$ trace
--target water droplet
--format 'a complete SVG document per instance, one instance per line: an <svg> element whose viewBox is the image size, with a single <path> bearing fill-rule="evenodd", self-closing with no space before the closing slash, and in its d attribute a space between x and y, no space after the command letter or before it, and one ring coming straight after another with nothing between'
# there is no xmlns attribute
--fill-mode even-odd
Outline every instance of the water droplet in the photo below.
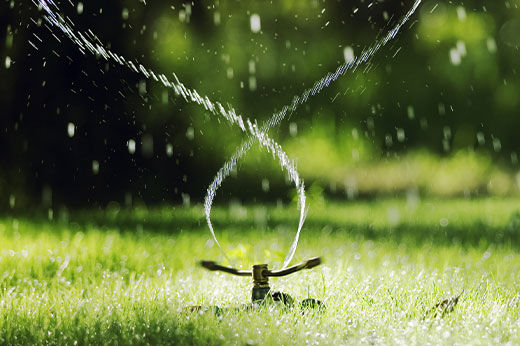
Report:
<svg viewBox="0 0 520 346"><path fill-rule="evenodd" d="M136 149L136 144L135 140L131 139L130 138L127 142L128 152L133 155L135 153Z"/></svg>
<svg viewBox="0 0 520 346"><path fill-rule="evenodd" d="M460 65L462 56L461 58L460 52L456 48L452 48L450 51L450 61L452 65L456 66Z"/></svg>
<svg viewBox="0 0 520 346"><path fill-rule="evenodd" d="M166 154L168 157L172 157L173 155L173 145L171 143L167 143L166 146Z"/></svg>
<svg viewBox="0 0 520 346"><path fill-rule="evenodd" d="M205 244L206 248L211 248L213 247L215 243L213 239L209 238L208 239Z"/></svg>
<svg viewBox="0 0 520 346"><path fill-rule="evenodd" d="M99 162L97 160L93 160L92 163L92 172L94 175L98 175L99 171Z"/></svg>
<svg viewBox="0 0 520 346"><path fill-rule="evenodd" d="M408 118L412 120L415 119L415 114L414 107L410 105L410 106L407 107L407 110Z"/></svg>
<svg viewBox="0 0 520 346"><path fill-rule="evenodd" d="M420 196L418 191L416 188L412 188L407 190L406 194L407 206L412 209L414 209L419 205L420 201Z"/></svg>
<svg viewBox="0 0 520 346"><path fill-rule="evenodd" d="M216 26L220 25L221 21L220 11L219 13L217 10L214 14L213 18L214 22L214 23Z"/></svg>
<svg viewBox="0 0 520 346"><path fill-rule="evenodd" d="M5 68L8 69L10 68L12 61L10 57L8 56L6 56L5 61Z"/></svg>
<svg viewBox="0 0 520 346"><path fill-rule="evenodd" d="M393 144L393 140L391 135L389 134L388 133L385 137L385 143L387 147L391 147Z"/></svg>
<svg viewBox="0 0 520 346"><path fill-rule="evenodd" d="M77 12L80 16L83 13L84 7L82 2L78 2L77 7Z"/></svg>
<svg viewBox="0 0 520 346"><path fill-rule="evenodd" d="M256 77L254 76L250 76L249 79L249 88L251 91L255 91L257 88L257 84Z"/></svg>
<svg viewBox="0 0 520 346"><path fill-rule="evenodd" d="M139 80L138 89L139 93L141 96L146 94L147 92L147 87L146 82L145 80L141 80L140 82Z"/></svg>
<svg viewBox="0 0 520 346"><path fill-rule="evenodd" d="M467 17L466 11L464 7L460 6L458 6L456 12L457 10L457 16L460 21L464 21Z"/></svg>
<svg viewBox="0 0 520 346"><path fill-rule="evenodd" d="M456 45L457 50L459 53L461 57L465 57L467 54L466 46L464 42L459 40Z"/></svg>
<svg viewBox="0 0 520 346"><path fill-rule="evenodd" d="M345 184L345 191L348 199L351 200L352 200L357 196L358 192L358 185L356 179L352 177L348 177L350 178L347 178L344 184Z"/></svg>
<svg viewBox="0 0 520 346"><path fill-rule="evenodd" d="M250 23L251 31L254 33L258 33L261 29L261 23L260 16L257 14L252 14L250 18Z"/></svg>
<svg viewBox="0 0 520 346"><path fill-rule="evenodd" d="M390 224L395 225L399 223L401 217L400 213L398 209L394 207L390 208L389 207L387 214L388 220Z"/></svg>
<svg viewBox="0 0 520 346"><path fill-rule="evenodd" d="M447 227L449 223L449 220L446 218L441 218L439 222L441 227Z"/></svg>
<svg viewBox="0 0 520 346"><path fill-rule="evenodd" d="M228 79L232 79L234 75L234 72L232 67L228 67L226 71L227 77Z"/></svg>
<svg viewBox="0 0 520 346"><path fill-rule="evenodd" d="M491 53L495 53L497 51L497 47L495 39L493 37L489 37L486 42L488 51Z"/></svg>
<svg viewBox="0 0 520 346"><path fill-rule="evenodd" d="M265 193L269 192L270 188L270 183L268 179L267 178L263 178L265 179L262 179L261 186L262 184L262 189Z"/></svg>
<svg viewBox="0 0 520 346"><path fill-rule="evenodd" d="M495 152L500 152L502 148L500 139L496 138L493 138L493 148Z"/></svg>
<svg viewBox="0 0 520 346"><path fill-rule="evenodd" d="M481 146L485 144L485 137L484 133L480 132L479 131L476 135L479 146L480 144Z"/></svg>
<svg viewBox="0 0 520 346"><path fill-rule="evenodd" d="M367 126L368 130L374 130L375 125L374 120L372 117L368 117L366 121Z"/></svg>
<svg viewBox="0 0 520 346"><path fill-rule="evenodd" d="M186 136L189 140L193 140L194 138L194 128L192 127L188 127L186 132Z"/></svg>
<svg viewBox="0 0 520 346"><path fill-rule="evenodd" d="M345 62L348 63L354 60L355 57L353 48L349 46L346 46L343 51Z"/></svg>
<svg viewBox="0 0 520 346"><path fill-rule="evenodd" d="M5 42L6 48L12 48L14 39L14 37L11 31L10 25L8 25L7 28L7 34Z"/></svg>
<svg viewBox="0 0 520 346"><path fill-rule="evenodd" d="M445 138L442 140L443 150L446 152L450 151L451 146L450 145L450 141L446 138Z"/></svg>
<svg viewBox="0 0 520 346"><path fill-rule="evenodd" d="M9 205L12 210L15 207L16 203L16 199L15 195L11 194L9 197Z"/></svg>
<svg viewBox="0 0 520 346"><path fill-rule="evenodd" d="M127 8L123 8L122 13L122 17L125 21L126 20L129 18L129 10Z"/></svg>
<svg viewBox="0 0 520 346"><path fill-rule="evenodd" d="M452 134L451 128L449 126L445 126L443 129L443 132L444 138L449 139L451 138Z"/></svg>
<svg viewBox="0 0 520 346"><path fill-rule="evenodd" d="M439 103L438 106L438 111L439 115L445 115L446 111L445 106L443 103Z"/></svg>
<svg viewBox="0 0 520 346"><path fill-rule="evenodd" d="M359 133L357 129L355 128L353 128L351 132L352 134L352 136L354 140L358 140L359 138Z"/></svg>
<svg viewBox="0 0 520 346"><path fill-rule="evenodd" d="M190 205L190 195L186 193L181 193L181 195L183 202L183 206L185 207L189 207Z"/></svg>
<svg viewBox="0 0 520 346"><path fill-rule="evenodd" d="M184 10L181 10L179 13L179 19L183 22L189 23L192 12L191 5L190 3L185 3L184 6Z"/></svg>
<svg viewBox="0 0 520 346"><path fill-rule="evenodd" d="M67 128L67 133L70 138L74 137L75 133L75 125L71 122L69 122Z"/></svg>
<svg viewBox="0 0 520 346"><path fill-rule="evenodd" d="M183 22L187 22L187 16L185 10L180 10L179 13L179 21Z"/></svg>
<svg viewBox="0 0 520 346"><path fill-rule="evenodd" d="M291 122L289 125L289 132L291 137L293 137L297 136L298 128L297 129L297 124L295 122Z"/></svg>
<svg viewBox="0 0 520 346"><path fill-rule="evenodd" d="M397 140L402 143L403 142L405 141L405 137L406 138L404 129L400 128L398 128L397 131Z"/></svg>
<svg viewBox="0 0 520 346"><path fill-rule="evenodd" d="M254 60L250 60L249 63L249 73L251 74L255 74L256 70L255 60L254 62Z"/></svg>

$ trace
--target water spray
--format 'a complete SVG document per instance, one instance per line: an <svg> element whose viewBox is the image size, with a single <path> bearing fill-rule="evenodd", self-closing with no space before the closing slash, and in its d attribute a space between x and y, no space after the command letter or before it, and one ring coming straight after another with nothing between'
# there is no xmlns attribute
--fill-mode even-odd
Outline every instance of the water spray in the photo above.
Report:
<svg viewBox="0 0 520 346"><path fill-rule="evenodd" d="M293 113L310 98L316 95L349 71L354 71L360 66L370 61L379 49L395 38L401 28L415 12L422 0L416 0L411 8L388 33L359 55L340 65L334 73L329 73L299 95L294 97L291 103L272 115L270 119L261 125L238 114L232 106L225 107L219 102L213 101L207 96L200 95L197 91L186 86L174 72L172 80L164 74L157 73L136 61L129 60L107 48L92 31L82 32L76 30L71 20L62 17L58 7L53 0L32 0L34 4L43 10L47 28L51 31L56 28L77 45L82 54L88 53L126 67L148 79L152 79L173 90L176 96L183 98L187 103L197 104L215 116L222 117L230 123L239 127L248 137L231 157L217 173L207 190L204 207L207 223L213 239L221 250L225 258L230 260L217 238L211 220L211 210L217 190L237 165L238 161L257 143L279 161L282 170L286 170L290 180L294 185L298 193L299 222L295 236L286 255L280 270L270 270L266 264L253 265L252 270L239 270L217 264L211 261L203 261L199 264L210 271L221 271L232 275L252 277L253 285L251 299L253 305L268 299L288 302L290 296L284 293L272 292L269 285L269 277L282 277L306 269L310 269L321 264L321 257L316 257L294 266L288 267L295 253L307 213L304 182L299 175L295 164L282 149L281 145L269 137L268 131L278 125L289 115Z"/></svg>

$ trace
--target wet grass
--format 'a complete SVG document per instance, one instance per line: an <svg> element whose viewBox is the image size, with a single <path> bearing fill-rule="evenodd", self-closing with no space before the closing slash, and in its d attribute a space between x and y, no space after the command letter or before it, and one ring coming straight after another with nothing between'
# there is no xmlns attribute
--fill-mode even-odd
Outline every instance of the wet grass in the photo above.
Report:
<svg viewBox="0 0 520 346"><path fill-rule="evenodd" d="M212 313L189 313L185 307L195 305L229 307L248 302L250 295L250 279L203 271L195 264L201 259L224 260L210 239L200 207L121 210L114 206L106 210L56 214L54 222L34 216L0 217L0 344L229 344L377 343L434 344L477 344L520 343L520 199L440 200L418 200L411 199L332 204L312 207L302 237L295 261L322 255L326 263L315 269L272 280L271 288L289 293L297 302L309 297L320 299L327 307L324 313L271 307L245 312L232 311L218 316ZM233 205L215 209L215 221L220 238L237 266L247 266L262 261L278 267L291 240L298 219L295 210L265 206L244 207ZM453 311L433 319L427 312L438 303L463 292Z"/></svg>

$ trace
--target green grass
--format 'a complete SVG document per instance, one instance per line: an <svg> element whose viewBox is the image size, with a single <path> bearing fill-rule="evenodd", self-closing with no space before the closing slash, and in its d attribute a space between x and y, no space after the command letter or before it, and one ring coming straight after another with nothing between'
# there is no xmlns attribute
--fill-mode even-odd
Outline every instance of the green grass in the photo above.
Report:
<svg viewBox="0 0 520 346"><path fill-rule="evenodd" d="M122 210L113 207L103 211L90 211L58 214L52 223L38 216L4 216L0 218L0 344L226 344L383 343L426 344L479 344L520 343L520 199L442 200L384 200L372 202L336 203L312 207L294 261L322 255L326 263L315 269L272 280L271 288L289 293L298 301L310 296L322 300L328 308L322 313L269 307L245 312L234 311L217 316L212 313L189 313L186 306L203 305L228 307L248 302L250 294L250 279L209 272L196 266L199 259L224 260L207 232L201 207ZM243 207L216 208L214 218L219 237L237 266L248 267L251 263L266 262L275 267L279 265L295 231L297 213L292 209L263 206ZM439 319L422 318L437 303L464 291L454 311Z"/></svg>

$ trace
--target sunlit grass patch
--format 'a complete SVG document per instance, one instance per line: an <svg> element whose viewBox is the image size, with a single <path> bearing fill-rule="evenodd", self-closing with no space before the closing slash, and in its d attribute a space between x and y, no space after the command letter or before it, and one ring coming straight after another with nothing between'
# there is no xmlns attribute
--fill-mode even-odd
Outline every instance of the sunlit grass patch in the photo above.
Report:
<svg viewBox="0 0 520 346"><path fill-rule="evenodd" d="M0 343L15 344L53 343L115 343L218 344L389 343L518 343L520 324L520 232L517 219L518 200L421 200L416 204L399 200L330 204L326 207L312 209L295 260L321 255L326 263L314 269L271 281L271 288L289 293L298 302L311 296L325 302L326 312L303 313L300 309L263 308L253 311L232 311L221 314L188 312L186 307L196 305L232 307L247 303L250 298L250 279L205 271L195 264L201 259L223 260L204 225L200 207L148 210L71 213L67 222L49 222L36 218L0 218ZM241 218L234 222L237 211L236 207L215 209L217 232L236 266L247 267L253 263L265 262L278 267L293 234L297 216L293 211L262 206L242 207ZM436 304L462 293L458 304L441 318L430 318L427 314ZM257 209L266 209L265 221L259 222Z"/></svg>

